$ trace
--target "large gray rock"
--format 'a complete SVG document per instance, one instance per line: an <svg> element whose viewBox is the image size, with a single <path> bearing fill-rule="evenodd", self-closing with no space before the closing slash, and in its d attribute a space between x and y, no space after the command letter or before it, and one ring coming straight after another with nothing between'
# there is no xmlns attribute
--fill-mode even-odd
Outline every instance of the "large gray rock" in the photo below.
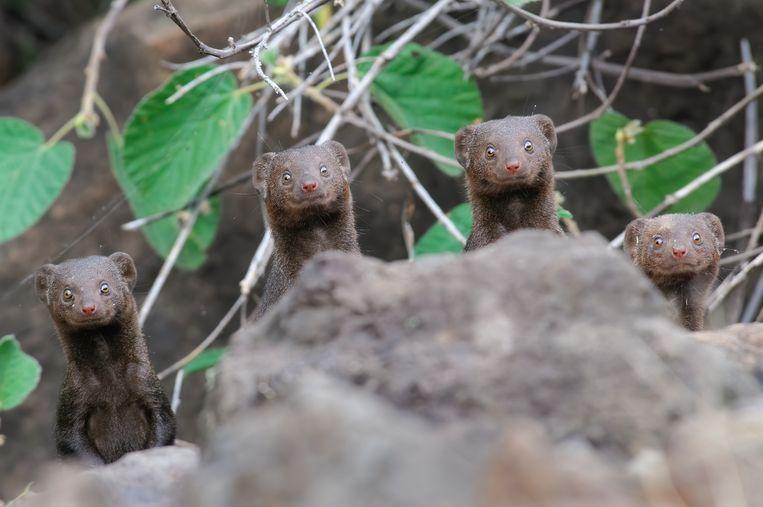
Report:
<svg viewBox="0 0 763 507"><path fill-rule="evenodd" d="M720 329L695 333L694 336L698 341L716 346L726 351L728 355L745 368L751 370L763 380L763 323L741 323L725 327Z"/></svg>
<svg viewBox="0 0 763 507"><path fill-rule="evenodd" d="M306 266L295 287L258 324L239 332L222 362L217 387L210 412L223 421L277 396L307 373L317 370L373 391L397 406L436 422L522 417L540 420L556 441L577 436L626 456L644 446L662 444L672 423L696 412L698 406L720 406L732 399L759 392L755 380L716 350L697 343L689 334L669 322L667 303L619 252L609 249L599 235L591 234L572 240L539 231L521 231L488 248L460 257L447 256L391 264L333 253L322 255Z"/></svg>
<svg viewBox="0 0 763 507"><path fill-rule="evenodd" d="M175 497L181 480L198 468L199 458L199 450L194 445L160 447L128 454L112 464L83 471L70 466L59 466L50 470L42 483L42 492L20 498L14 505L20 507L99 507L107 505L111 507L168 507L175 504Z"/></svg>
<svg viewBox="0 0 763 507"><path fill-rule="evenodd" d="M186 482L179 506L218 506L348 507L352 506L381 507L477 506L492 507L515 505L597 507L639 505L638 494L620 470L619 474L581 442L555 448L538 425L527 421L512 421L504 425L437 425L400 410L359 389L320 375L307 375L289 389L285 389L280 400L254 412L245 412L217 430L206 449L202 468Z"/></svg>

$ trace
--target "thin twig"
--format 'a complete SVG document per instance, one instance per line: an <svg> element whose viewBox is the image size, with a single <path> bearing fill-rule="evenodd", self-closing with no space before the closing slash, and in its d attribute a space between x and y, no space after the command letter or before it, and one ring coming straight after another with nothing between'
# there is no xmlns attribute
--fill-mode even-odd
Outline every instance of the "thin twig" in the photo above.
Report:
<svg viewBox="0 0 763 507"><path fill-rule="evenodd" d="M158 378L161 380L184 367L189 363L213 343L222 332L235 315L239 308L243 303L246 297L244 295L240 295L223 318L209 335L195 348L185 356L158 374Z"/></svg>
<svg viewBox="0 0 763 507"><path fill-rule="evenodd" d="M412 40L423 30L450 4L452 0L438 0L419 20L402 34L395 42L390 45L379 55L358 85L350 94L340 108L332 117L318 142L320 144L333 137L341 123L343 115L358 104L363 95L373 81L381 72L386 64L390 61Z"/></svg>
<svg viewBox="0 0 763 507"><path fill-rule="evenodd" d="M761 253L752 260L745 264L738 273L726 279L711 295L708 300L708 311L712 311L717 308L720 304L731 291L746 279L752 270L763 265L763 253Z"/></svg>
<svg viewBox="0 0 763 507"><path fill-rule="evenodd" d="M94 111L95 93L96 95L100 71L100 64L104 57L104 49L107 36L113 27L118 16L125 7L127 0L113 0L111 4L108 12L96 31L88 63L84 71L86 77L79 114L87 124L94 126L97 122L97 117Z"/></svg>
<svg viewBox="0 0 763 507"><path fill-rule="evenodd" d="M578 98L587 94L587 88L586 75L588 74L592 54L596 46L600 33L599 31L592 31L587 34L580 57L580 63L573 82L573 97ZM600 24L603 0L593 0L590 9L588 24Z"/></svg>
<svg viewBox="0 0 763 507"><path fill-rule="evenodd" d="M186 24L173 4L171 0L161 0L162 5L155 5L154 9L163 13L175 23L193 42L202 54L213 56L219 59L226 58L251 49L259 44L264 36L264 34L250 39L245 38L234 42L225 49L218 49L208 45L201 41L190 29ZM300 18L294 13L295 9L301 12L309 13L332 0L304 0L297 5L290 11L284 14L270 26L270 32L274 33L282 30Z"/></svg>
<svg viewBox="0 0 763 507"><path fill-rule="evenodd" d="M506 9L542 27L554 29L563 29L585 31L615 30L642 27L666 16L679 7L686 0L674 0L667 6L661 10L651 15L642 14L641 18L623 20L612 23L580 23L560 21L550 19L539 16L523 9L509 2L502 0L492 0L496 3Z"/></svg>
<svg viewBox="0 0 763 507"><path fill-rule="evenodd" d="M562 133L587 124L600 117L603 113L607 111L614 102L626 80L631 66L640 47L644 32L647 24L643 24L638 27L634 41L621 74L607 100L593 111L577 119L561 125L556 128L557 133ZM650 10L651 0L644 0L642 15L646 16Z"/></svg>
<svg viewBox="0 0 763 507"><path fill-rule="evenodd" d="M700 133L688 140L674 147L648 158L629 162L624 165L625 170L643 170L655 164L679 154L701 143L740 111L748 104L763 94L763 84L752 93L746 96L708 124ZM618 171L618 164L596 168L565 171L560 171L554 176L558 179L566 179L596 176Z"/></svg>

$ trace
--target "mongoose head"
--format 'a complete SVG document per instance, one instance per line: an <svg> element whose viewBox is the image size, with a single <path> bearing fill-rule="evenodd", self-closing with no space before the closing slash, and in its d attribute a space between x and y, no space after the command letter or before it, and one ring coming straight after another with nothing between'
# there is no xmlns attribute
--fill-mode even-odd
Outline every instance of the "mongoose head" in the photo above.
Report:
<svg viewBox="0 0 763 507"><path fill-rule="evenodd" d="M717 268L725 239L723 227L719 218L710 212L697 214L668 214L652 218L641 218L633 220L626 228L624 243L624 248L635 264L649 275L665 277L684 277L695 273L706 272Z"/></svg>
<svg viewBox="0 0 763 507"><path fill-rule="evenodd" d="M253 165L253 180L254 186L263 198L270 224L288 227L296 227L306 223L313 219L337 213L352 205L349 183L350 167L349 157L343 145L334 141L329 141L321 145L314 145L291 149L276 153L267 153L258 158Z"/></svg>
<svg viewBox="0 0 763 507"><path fill-rule="evenodd" d="M534 187L542 181L547 181L552 170L551 162L557 143L555 128L551 119L543 114L526 117L509 116L503 119L489 121L479 124L463 127L456 135L455 148L456 159L465 168L467 180L472 190L485 195L497 194L512 189Z"/></svg>
<svg viewBox="0 0 763 507"><path fill-rule="evenodd" d="M118 252L107 257L97 256L68 260L58 265L46 264L35 273L35 289L40 300L47 305L54 322L69 328L91 328L106 325L114 321L127 307L133 312L134 304L132 292L137 276L136 267L131 257L127 253Z"/></svg>

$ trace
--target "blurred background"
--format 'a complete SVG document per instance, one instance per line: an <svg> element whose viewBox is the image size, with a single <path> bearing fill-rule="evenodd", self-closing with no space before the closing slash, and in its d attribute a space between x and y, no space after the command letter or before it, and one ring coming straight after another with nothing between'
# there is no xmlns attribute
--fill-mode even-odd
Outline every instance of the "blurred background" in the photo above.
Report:
<svg viewBox="0 0 763 507"><path fill-rule="evenodd" d="M46 309L34 296L29 277L39 266L52 259L125 251L134 257L140 274L136 294L140 303L162 264L139 232L123 232L119 226L133 218L110 171L103 129L92 140L69 139L77 145L77 160L71 181L42 221L17 239L0 245L0 335L15 334L25 351L39 360L43 371L40 385L22 406L1 416L6 443L0 449L0 498L13 498L28 484L37 465L55 456L52 435L55 405L65 363ZM78 110L95 21L109 8L107 0L0 0L0 116L20 117L40 127L48 137ZM205 264L195 272L175 271L162 293L145 329L156 369L166 368L206 336L238 296L239 283L264 230L257 197L248 183L224 194L222 222ZM763 61L763 7L760 0L688 0L678 11L648 27L634 66L676 73L700 73L740 63L740 38L749 38L754 59ZM141 97L164 81L171 72L165 62L184 62L198 55L186 36L163 16L153 11L151 1L132 1L109 36L98 89L122 125ZM613 107L630 118L674 120L698 131L745 95L741 76L711 82L708 89L667 87L629 79ZM388 181L375 161L353 185L361 246L365 254L387 260L404 259L406 253L400 226L401 213L412 192L406 180ZM579 100L572 97L572 74L537 83L479 81L487 119L538 112L551 116L558 124L575 118L599 105L592 93ZM261 2L246 0L179 0L186 20L204 40L220 48L230 36L237 37L262 25L266 20ZM594 230L611 239L621 232L631 217L603 177L557 182L581 230ZM463 180L447 177L427 161L412 155L408 158L423 184L445 210L464 201ZM725 173L720 194L710 209L722 218L727 234L749 226L749 219L741 211L741 168ZM595 166L585 127L560 135L555 163L557 171ZM274 151L289 146L327 123L327 113L309 103L298 139L291 138L288 114L267 132L266 145ZM205 392L203 375L188 379L179 415L180 438L193 441L198 437L196 418ZM707 140L719 161L744 148L744 114L739 114ZM623 63L633 42L633 31L603 31L598 45L609 61ZM641 2L605 0L602 20L640 17ZM246 137L225 170L228 176L247 170L254 158L254 135ZM388 1L377 18L378 32L410 14L407 2ZM435 220L426 207L416 200L412 226L420 236ZM349 148L364 141L364 134L344 127L337 137ZM435 22L419 37L419 43L435 39L445 29ZM566 11L563 19L584 19L585 3ZM559 35L542 30L537 47L541 47ZM439 49L447 53L461 47L455 43ZM609 90L617 76L603 75ZM574 43L560 53L578 54ZM655 0L653 12L668 3ZM234 321L221 340L237 329Z"/></svg>

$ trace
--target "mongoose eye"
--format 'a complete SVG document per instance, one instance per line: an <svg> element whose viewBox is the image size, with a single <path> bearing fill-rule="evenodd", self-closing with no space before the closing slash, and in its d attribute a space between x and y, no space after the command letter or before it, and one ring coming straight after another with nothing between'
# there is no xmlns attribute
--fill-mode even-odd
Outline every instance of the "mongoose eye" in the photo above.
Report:
<svg viewBox="0 0 763 507"><path fill-rule="evenodd" d="M486 152L486 154L487 158L491 159L495 157L496 151L495 147L491 145L488 145Z"/></svg>
<svg viewBox="0 0 763 507"><path fill-rule="evenodd" d="M664 243L664 239L660 236L658 235L653 238L653 242L656 247L661 247Z"/></svg>
<svg viewBox="0 0 763 507"><path fill-rule="evenodd" d="M74 297L72 290L68 288L66 288L63 292L63 299L66 301L72 301Z"/></svg>
<svg viewBox="0 0 763 507"><path fill-rule="evenodd" d="M103 295L107 295L110 293L110 289L108 284L104 282L104 283L101 284L100 289L100 293Z"/></svg>
<svg viewBox="0 0 763 507"><path fill-rule="evenodd" d="M291 181L292 177L290 173L288 172L284 172L282 176L282 182L284 183L288 183Z"/></svg>
<svg viewBox="0 0 763 507"><path fill-rule="evenodd" d="M320 168L320 174L325 177L329 176L329 172L328 168L324 165L321 165Z"/></svg>
<svg viewBox="0 0 763 507"><path fill-rule="evenodd" d="M702 243L702 238L699 233L695 232L692 235L692 241L696 244L698 245Z"/></svg>
<svg viewBox="0 0 763 507"><path fill-rule="evenodd" d="M534 151L534 147L531 141L527 140L526 140L524 144L524 148L526 152L531 153L535 152Z"/></svg>

